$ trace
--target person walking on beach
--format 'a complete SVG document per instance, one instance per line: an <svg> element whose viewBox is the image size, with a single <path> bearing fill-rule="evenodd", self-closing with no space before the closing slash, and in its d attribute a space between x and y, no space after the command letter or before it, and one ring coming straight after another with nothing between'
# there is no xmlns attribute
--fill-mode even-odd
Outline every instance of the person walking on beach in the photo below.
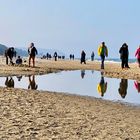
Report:
<svg viewBox="0 0 140 140"><path fill-rule="evenodd" d="M128 64L128 59L129 55L128 46L125 42L120 49L119 51L120 55L121 62L122 60L121 67L122 69L126 68L130 68Z"/></svg>
<svg viewBox="0 0 140 140"><path fill-rule="evenodd" d="M98 50L98 54L101 58L101 69L104 69L104 65L105 57L108 57L108 50L106 44L105 46L105 42L101 42L103 43L99 46Z"/></svg>
<svg viewBox="0 0 140 140"><path fill-rule="evenodd" d="M58 56L56 51L54 54L55 61L57 61L57 56Z"/></svg>
<svg viewBox="0 0 140 140"><path fill-rule="evenodd" d="M139 67L140 69L140 44L137 50L136 49L135 57L137 57L137 59Z"/></svg>
<svg viewBox="0 0 140 140"><path fill-rule="evenodd" d="M83 51L85 50L82 50L81 55L81 65L84 61L84 64L86 64L86 59L85 61L86 53Z"/></svg>
<svg viewBox="0 0 140 140"><path fill-rule="evenodd" d="M74 55L73 53L72 58L74 61Z"/></svg>
<svg viewBox="0 0 140 140"><path fill-rule="evenodd" d="M29 68L31 64L31 59L33 62L33 67L35 67L35 57L38 53L36 47L35 48L34 43L31 43L29 49L28 47L29 60Z"/></svg>
<svg viewBox="0 0 140 140"><path fill-rule="evenodd" d="M92 51L91 56L91 61L95 60L94 59L94 55L95 57L94 51Z"/></svg>

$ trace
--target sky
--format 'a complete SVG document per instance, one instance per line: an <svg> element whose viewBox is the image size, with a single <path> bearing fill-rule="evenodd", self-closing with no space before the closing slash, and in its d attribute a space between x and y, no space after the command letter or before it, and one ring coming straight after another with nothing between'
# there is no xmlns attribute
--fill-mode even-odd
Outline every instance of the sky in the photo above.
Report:
<svg viewBox="0 0 140 140"><path fill-rule="evenodd" d="M140 7L140 0L0 0L0 44L2 44L10 47L11 46L19 48L28 47L32 41L37 48L56 49L68 54L72 53L79 57L82 50L86 52L88 58L93 50L95 53L95 57L97 57L97 51L98 47L103 41L105 42L109 52L109 58L119 58L119 49L124 42L128 43L130 58L134 58L135 52L140 43Z"/></svg>

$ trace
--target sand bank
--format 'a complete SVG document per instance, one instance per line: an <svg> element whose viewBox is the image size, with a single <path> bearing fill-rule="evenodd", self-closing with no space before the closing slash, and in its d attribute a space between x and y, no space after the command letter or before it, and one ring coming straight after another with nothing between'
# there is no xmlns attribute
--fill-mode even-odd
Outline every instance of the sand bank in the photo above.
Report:
<svg viewBox="0 0 140 140"><path fill-rule="evenodd" d="M61 60L57 61L42 59L36 59L36 68L32 68L28 67L28 60L26 57L27 62L23 64L24 65L20 67L18 66L6 66L5 64L4 57L3 60L4 61L0 60L2 63L0 63L0 76L7 75L18 75L23 74L21 75L32 74L42 74L55 71L62 70L80 70L78 69L92 70L103 71L105 76L110 77L126 79L130 79L139 80L140 82L140 69L136 63L128 64L130 65L130 69L126 70L122 70L120 64L118 63L111 63L105 62L105 69L103 70L100 69L100 62L96 61L90 62L92 61L87 61L87 64L80 64L80 61L76 60L75 61L65 60Z"/></svg>
<svg viewBox="0 0 140 140"><path fill-rule="evenodd" d="M84 97L62 94L38 91L17 89L0 88L0 100L1 104L0 111L0 139L5 140L9 139L10 140L20 139L45 140L54 139L59 140L64 140L68 139L73 140L86 140L84 139L93 140L103 140L101 139L110 140L114 139L121 140L127 140L131 139L140 140L140 109L136 107L125 106L121 104L92 98Z"/></svg>

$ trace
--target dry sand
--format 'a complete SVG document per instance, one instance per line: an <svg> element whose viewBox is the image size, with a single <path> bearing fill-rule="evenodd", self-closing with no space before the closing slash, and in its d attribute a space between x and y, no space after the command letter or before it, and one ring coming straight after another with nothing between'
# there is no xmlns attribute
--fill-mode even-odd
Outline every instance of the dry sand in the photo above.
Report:
<svg viewBox="0 0 140 140"><path fill-rule="evenodd" d="M136 140L140 140L140 108L138 107L127 106L123 104L110 102L111 101L104 101L100 99L70 95L62 93L53 93L46 91L25 90L21 89L0 88L0 140L66 140L86 140L84 139L93 140L129 140L133 139ZM37 59L36 68L29 68L26 63L22 67L16 66L7 66L3 63L1 63L0 70L0 76L8 75L35 74L40 74L49 72L53 71L64 70L89 69L100 70L99 62L89 62L85 65L78 62L80 61L54 61ZM138 80L140 79L140 70L137 66L137 64L130 64L131 69L127 70L121 70L120 64L114 64L106 63L104 72L105 76L121 78L128 78Z"/></svg>

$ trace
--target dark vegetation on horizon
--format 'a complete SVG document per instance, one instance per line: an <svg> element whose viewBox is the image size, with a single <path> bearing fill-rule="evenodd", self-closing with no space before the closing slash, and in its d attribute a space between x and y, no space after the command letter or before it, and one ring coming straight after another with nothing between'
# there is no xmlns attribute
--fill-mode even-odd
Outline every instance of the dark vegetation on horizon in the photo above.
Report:
<svg viewBox="0 0 140 140"><path fill-rule="evenodd" d="M28 56L27 51L21 49L15 48L15 49L17 53L17 55L23 56L27 56L27 54ZM5 51L8 47L4 45L0 44L0 55L4 55L5 53Z"/></svg>
<svg viewBox="0 0 140 140"><path fill-rule="evenodd" d="M38 51L38 56L40 56L40 57L47 54L48 53L50 53L51 55L55 54L53 53L56 52L60 55L66 55L64 53L58 50L52 49L43 49L39 48L37 49ZM23 56L28 56L27 49L28 48L16 48L15 46L15 50L17 53L17 57L18 55ZM10 48L2 44L0 44L0 55L4 55L5 54L5 50L8 48Z"/></svg>

